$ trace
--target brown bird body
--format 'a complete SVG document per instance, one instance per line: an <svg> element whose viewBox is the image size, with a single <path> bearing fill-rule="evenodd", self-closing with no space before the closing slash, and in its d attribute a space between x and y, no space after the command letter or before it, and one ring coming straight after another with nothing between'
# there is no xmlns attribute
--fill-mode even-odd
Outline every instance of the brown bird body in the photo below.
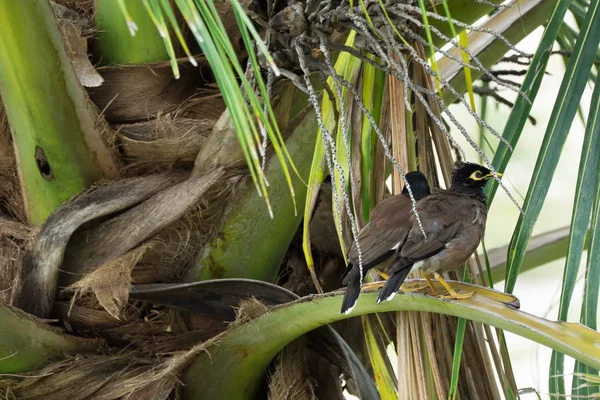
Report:
<svg viewBox="0 0 600 400"><path fill-rule="evenodd" d="M348 287L342 305L342 313L349 313L354 306L360 292L361 283L368 270L374 267L393 256L397 253L398 249L405 241L413 225L410 219L412 211L412 202L405 187L402 194L389 197L378 204L371 213L369 221L359 233L358 238L363 267L361 277L359 265L358 248L354 242L348 253L348 269L342 281L343 285ZM405 174L416 202L429 195L430 191L426 178L422 173L416 171Z"/></svg>
<svg viewBox="0 0 600 400"><path fill-rule="evenodd" d="M487 209L484 202L476 197L444 190L438 191L417 204L417 211L423 215L433 215L442 216L442 218L427 219L422 221L424 231L428 234L426 240L413 214L411 218L413 225L406 241L398 255L407 260L419 259L430 254L436 254L426 258L419 267L426 274L445 272L460 267L475 250L484 234L487 215Z"/></svg>
<svg viewBox="0 0 600 400"><path fill-rule="evenodd" d="M417 203L417 211L421 220L420 227L414 214L409 218L412 226L404 243L399 246L397 255L389 269L389 277L378 297L378 302L392 299L410 271L420 269L425 275L434 274L443 285L448 286L437 274L459 268L475 251L484 234L487 216L487 207L482 189L493 175L489 169L476 164L458 163L453 175L452 184L449 190L438 190Z"/></svg>

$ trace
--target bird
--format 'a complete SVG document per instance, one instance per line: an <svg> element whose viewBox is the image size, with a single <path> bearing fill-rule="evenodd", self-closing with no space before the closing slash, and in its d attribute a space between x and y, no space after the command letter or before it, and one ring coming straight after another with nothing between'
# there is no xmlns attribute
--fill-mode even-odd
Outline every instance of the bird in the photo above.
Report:
<svg viewBox="0 0 600 400"><path fill-rule="evenodd" d="M419 270L434 293L437 293L429 277L432 273L438 281L448 292L450 298L459 299L471 297L473 293L458 294L439 274L460 267L475 251L484 235L487 216L487 205L483 190L487 182L494 177L494 173L486 167L474 163L464 162L456 162L454 169L449 190L439 189L417 203L416 209L421 221L421 227L413 212L410 217L411 228L405 240L398 248L397 254L389 268L389 277L379 294L377 303L392 299L410 271ZM495 173L500 178L502 173Z"/></svg>
<svg viewBox="0 0 600 400"><path fill-rule="evenodd" d="M360 231L358 237L362 262L362 276L360 276L358 249L355 241L350 248L347 256L349 265L342 279L342 285L347 287L342 304L341 312L348 315L355 306L359 295L362 282L368 270L392 257L397 251L398 246L402 244L411 228L412 224L409 219L413 205L406 185L401 194L389 197L381 202L372 210L369 221ZM431 194L430 187L424 174L418 171L413 171L404 175L416 202Z"/></svg>

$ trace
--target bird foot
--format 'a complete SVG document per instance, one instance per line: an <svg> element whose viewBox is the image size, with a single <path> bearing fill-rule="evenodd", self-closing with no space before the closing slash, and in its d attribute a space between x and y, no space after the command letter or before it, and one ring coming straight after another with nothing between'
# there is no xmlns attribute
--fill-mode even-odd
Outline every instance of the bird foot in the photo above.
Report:
<svg viewBox="0 0 600 400"><path fill-rule="evenodd" d="M405 293L410 293L419 292L423 290L424 289L428 288L428 284L419 282L410 282L402 285L401 290Z"/></svg>
<svg viewBox="0 0 600 400"><path fill-rule="evenodd" d="M447 299L460 300L470 298L474 296L475 292L473 291L460 294L457 292L453 290L453 291L446 295L442 295L438 297L442 299Z"/></svg>
<svg viewBox="0 0 600 400"><path fill-rule="evenodd" d="M461 294L457 293L443 278L442 276L437 273L433 273L435 277L442 286L446 289L449 294L447 295L440 296L440 298L445 299L452 299L457 300L466 299L474 296L476 292L469 292Z"/></svg>

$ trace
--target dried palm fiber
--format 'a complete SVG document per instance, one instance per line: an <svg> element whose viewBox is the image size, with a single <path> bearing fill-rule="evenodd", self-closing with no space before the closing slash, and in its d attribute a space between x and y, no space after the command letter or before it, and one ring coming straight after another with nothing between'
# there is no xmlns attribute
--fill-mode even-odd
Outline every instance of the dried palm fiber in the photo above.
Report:
<svg viewBox="0 0 600 400"><path fill-rule="evenodd" d="M274 361L274 369L269 377L269 385L268 400L285 400L289 399L308 400L316 400L314 384L307 370L305 353L306 351L306 337L303 336L287 345L279 354Z"/></svg>
<svg viewBox="0 0 600 400"><path fill-rule="evenodd" d="M140 203L160 190L180 182L186 176L179 173L162 174L102 183L63 205L50 216L41 228L34 246L25 256L19 276L19 281L13 299L20 308L39 316L47 317L50 313L52 302L55 296L59 271L63 262L67 245L73 234L84 225L99 219L105 218Z"/></svg>
<svg viewBox="0 0 600 400"><path fill-rule="evenodd" d="M153 246L151 242L141 245L121 256L107 262L83 277L82 279L68 287L68 289L74 289L74 293L71 301L72 306L80 294L90 291L94 293L100 305L116 319L120 319L121 311L128 300L131 283L131 271L149 247Z"/></svg>
<svg viewBox="0 0 600 400"><path fill-rule="evenodd" d="M224 102L218 91L209 88L199 91L174 111L169 113L160 113L146 121L115 126L116 131L115 140L119 145L119 150L128 165L120 172L128 176L133 176L167 170L174 167L190 167L198 154L205 144L207 137L214 127L217 121L225 109Z"/></svg>
<svg viewBox="0 0 600 400"><path fill-rule="evenodd" d="M156 383L160 389L153 398L166 398L165 393L170 393L175 385L175 378L168 379L167 368L162 367L160 358L143 358L134 352L117 355L112 354L83 356L68 356L64 359L53 363L33 373L21 375L19 379L0 379L0 394L7 398L19 399L24 398L43 398L49 400L70 399L74 400L93 399L120 399L138 390L143 390L145 386L150 385L157 390Z"/></svg>
<svg viewBox="0 0 600 400"><path fill-rule="evenodd" d="M268 312L268 307L254 297L253 297L243 301L239 303L239 307L235 309L236 317L235 321L230 323L231 328L234 328L240 325L248 322L252 320L260 317Z"/></svg>
<svg viewBox="0 0 600 400"><path fill-rule="evenodd" d="M70 59L73 69L81 84L85 87L97 87L103 84L103 79L92 64L88 56L88 43L87 38L94 34L94 27L90 19L63 5L51 2L55 14L62 34L65 49Z"/></svg>
<svg viewBox="0 0 600 400"><path fill-rule="evenodd" d="M126 162L135 164L138 168L163 166L170 167L176 163L191 166L216 120L209 119L197 120L199 119L182 118L171 114L163 114L149 121L117 126L117 139L120 143L120 150Z"/></svg>
<svg viewBox="0 0 600 400"><path fill-rule="evenodd" d="M93 18L94 10L93 8L94 4L94 0L52 0L53 5L60 5L68 9L73 12L77 13L81 18L85 18L90 20Z"/></svg>
<svg viewBox="0 0 600 400"><path fill-rule="evenodd" d="M68 273L63 275L61 281L74 285L73 278L82 273L86 275L81 286L70 286L75 289L93 288L101 303L108 306L107 310L115 317L127 300L131 281L131 271L146 250L153 246L144 246L143 251L135 252L133 249L175 223L193 208L198 201L213 185L223 173L223 169L216 169L206 174L189 178L158 193L136 206L96 226L83 234L77 236L67 248L62 269ZM114 281L116 275L121 277L117 285ZM113 286L105 283L113 281ZM117 292L119 299L114 299ZM90 287L90 281L94 283ZM118 285L119 289L113 288Z"/></svg>
<svg viewBox="0 0 600 400"><path fill-rule="evenodd" d="M24 223L26 219L17 170L9 123L3 106L0 100L0 301L9 302L12 296L12 290L15 285L23 254L30 245L35 231L29 226Z"/></svg>
<svg viewBox="0 0 600 400"><path fill-rule="evenodd" d="M180 218L169 224L151 237L153 245L149 247L133 270L132 275L134 283L147 283L176 282L193 262L200 247L216 230L224 209L221 205L228 202L235 192L240 190L246 183L245 175L230 171L209 188L201 198L190 206ZM105 254L95 249L104 247L104 240L115 242L113 235L123 235L123 230L129 230L128 225L134 224L138 217L129 218L126 214L106 222L105 226L93 227L89 230L81 232L71 240L68 246L64 269L72 273L61 275L61 284L65 286L75 283L77 274L85 273L86 269L94 269L94 260L112 259L112 251ZM139 213L132 209L130 214L148 219L145 212ZM140 233L133 227L130 235L145 237L144 232ZM168 203L169 211L173 212L174 204Z"/></svg>
<svg viewBox="0 0 600 400"><path fill-rule="evenodd" d="M223 98L217 86L209 85L207 87L199 89L194 97L187 100L177 111L177 117L186 118L197 120L218 120L221 115L225 112L226 108Z"/></svg>
<svg viewBox="0 0 600 400"><path fill-rule="evenodd" d="M70 355L59 361L54 362L39 370L16 377L3 377L0 381L0 396L10 399L31 398L43 398L47 400L60 400L67 398L75 400L92 399L111 400L125 398L152 398L165 399L173 393L177 393L180 383L179 376L185 367L201 352L206 351L207 347L218 342L219 336L193 347L189 350L165 354L143 352L139 349L118 351L118 354ZM238 322L232 323L232 327L263 315L268 309L254 298L241 303L237 311ZM138 331L143 331L144 327L138 325ZM165 314L161 314L158 318L163 318ZM178 338L171 336L171 340ZM165 336L171 333L165 332Z"/></svg>
<svg viewBox="0 0 600 400"><path fill-rule="evenodd" d="M35 234L35 230L27 225L10 219L0 215L0 301L9 303L12 297L13 289L17 284L17 278L23 257L27 249L31 247Z"/></svg>
<svg viewBox="0 0 600 400"><path fill-rule="evenodd" d="M26 221L23 201L20 189L20 186L10 128L7 116L0 98L0 214L20 221Z"/></svg>
<svg viewBox="0 0 600 400"><path fill-rule="evenodd" d="M56 301L54 307L54 311L56 318L63 322L66 330L71 333L75 333L79 336L108 337L102 333L110 329L125 325L134 321L138 321L143 318L141 311L133 305L125 307L122 311L119 320L116 319L100 306L96 297L93 294L89 293L78 298L77 302L83 305L73 305L68 301Z"/></svg>
<svg viewBox="0 0 600 400"><path fill-rule="evenodd" d="M247 175L232 171L227 173L217 184L213 185L201 199L176 222L160 232L153 238L157 243L147 251L133 271L133 278L136 283L177 282L194 262L199 251L210 238L214 235L218 228L226 209L223 205L231 201L235 193L242 192L249 179Z"/></svg>

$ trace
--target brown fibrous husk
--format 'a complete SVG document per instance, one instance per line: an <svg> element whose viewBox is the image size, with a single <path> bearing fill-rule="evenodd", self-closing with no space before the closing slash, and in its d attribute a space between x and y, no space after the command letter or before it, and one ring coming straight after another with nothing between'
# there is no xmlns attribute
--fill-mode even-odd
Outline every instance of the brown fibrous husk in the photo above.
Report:
<svg viewBox="0 0 600 400"><path fill-rule="evenodd" d="M94 399L110 399L133 398L128 396L144 394L148 395L148 387L156 392L145 398L166 399L174 390L178 382L176 375L187 360L178 355L172 358L148 358L140 357L135 351L118 355L109 354L105 355L79 355L69 356L62 360L51 364L34 373L21 375L21 380L6 378L0 380L0 396L7 399L34 398L43 398L47 400L56 400L69 399L73 400Z"/></svg>
<svg viewBox="0 0 600 400"><path fill-rule="evenodd" d="M0 398L12 399L25 398L43 398L47 400L60 400L67 398L75 400L92 399L166 399L173 395L177 399L181 383L179 377L185 368L202 352L206 351L220 340L220 336L191 347L185 351L172 351L165 343L172 342L189 345L194 337L192 331L182 335L174 335L163 330L162 334L149 327L154 321L146 320L111 330L121 339L134 339L133 345L126 350L113 354L69 355L38 370L15 377L6 376L0 379ZM267 308L255 298L242 303L238 311L240 323L263 315ZM164 327L165 312L156 312L156 327ZM137 330L139 338L128 337L125 331L126 327L130 334ZM156 341L157 337L163 346L147 346L152 341ZM289 353L283 358L293 360L296 353ZM306 386L306 391L312 394L312 387ZM315 397L296 397L311 399ZM138 339L145 334L145 339ZM303 342L299 348L304 349Z"/></svg>
<svg viewBox="0 0 600 400"><path fill-rule="evenodd" d="M195 260L201 246L216 230L221 219L224 209L221 205L227 202L245 182L242 174L230 173L221 180L218 185L213 185L200 200L194 205L178 220L145 241L145 245L139 246L120 257L111 259L92 272L88 272L82 281L71 283L70 289L77 289L76 295L71 302L71 310L75 310L76 314L67 316L68 322L78 331L97 331L105 328L117 330L110 332L110 336L117 339L117 333L125 334L149 327L131 326L141 319L124 317L122 313L127 311L127 295L131 283L144 283L177 282ZM165 332L170 328L167 321L156 331ZM78 233L79 241L86 242L86 234ZM61 315L66 316L64 305L61 305ZM115 324L115 317L123 319L121 323ZM94 314L85 315L86 308ZM102 312L102 306L106 307L108 313Z"/></svg>
<svg viewBox="0 0 600 400"><path fill-rule="evenodd" d="M122 256L108 262L84 276L81 280L70 286L69 289L75 290L71 303L72 305L79 295L88 291L93 292L101 306L112 316L119 320L121 312L128 300L131 286L131 272L146 250L152 246L151 242L140 245Z"/></svg>
<svg viewBox="0 0 600 400"><path fill-rule="evenodd" d="M13 288L15 286L23 255L28 248L30 248L35 236L35 229L27 225L4 217L0 215L0 302L9 303L12 297Z"/></svg>
<svg viewBox="0 0 600 400"><path fill-rule="evenodd" d="M6 113L0 98L0 214L19 221L26 221L24 206L21 193L11 132Z"/></svg>
<svg viewBox="0 0 600 400"><path fill-rule="evenodd" d="M264 315L268 312L268 307L255 297L252 297L239 303L239 307L235 311L236 315L236 319L230 325L232 329L237 326L248 322L252 320L260 317Z"/></svg>
<svg viewBox="0 0 600 400"><path fill-rule="evenodd" d="M153 238L156 242L144 255L133 271L133 279L135 283L177 282L195 261L200 250L204 245L217 231L226 209L223 205L229 203L236 193L242 192L242 188L246 185L247 177L233 172L224 177L206 193L204 197L181 218L175 223L162 231Z"/></svg>
<svg viewBox="0 0 600 400"><path fill-rule="evenodd" d="M288 345L280 352L276 359L274 372L269 376L269 385L268 400L285 400L289 399L308 400L313 400L317 399L315 392L314 383L305 369L306 369L305 351L306 349L306 341L305 337L301 337Z"/></svg>
<svg viewBox="0 0 600 400"><path fill-rule="evenodd" d="M197 119L183 118L170 114L166 114L149 121L118 126L117 136L123 157L130 165L125 170L154 170L158 168L172 167L173 165L192 166L194 161L213 125L216 121L212 119Z"/></svg>
<svg viewBox="0 0 600 400"><path fill-rule="evenodd" d="M53 3L58 4L65 7L78 14L83 18L92 19L94 12L94 0L54 0Z"/></svg>

